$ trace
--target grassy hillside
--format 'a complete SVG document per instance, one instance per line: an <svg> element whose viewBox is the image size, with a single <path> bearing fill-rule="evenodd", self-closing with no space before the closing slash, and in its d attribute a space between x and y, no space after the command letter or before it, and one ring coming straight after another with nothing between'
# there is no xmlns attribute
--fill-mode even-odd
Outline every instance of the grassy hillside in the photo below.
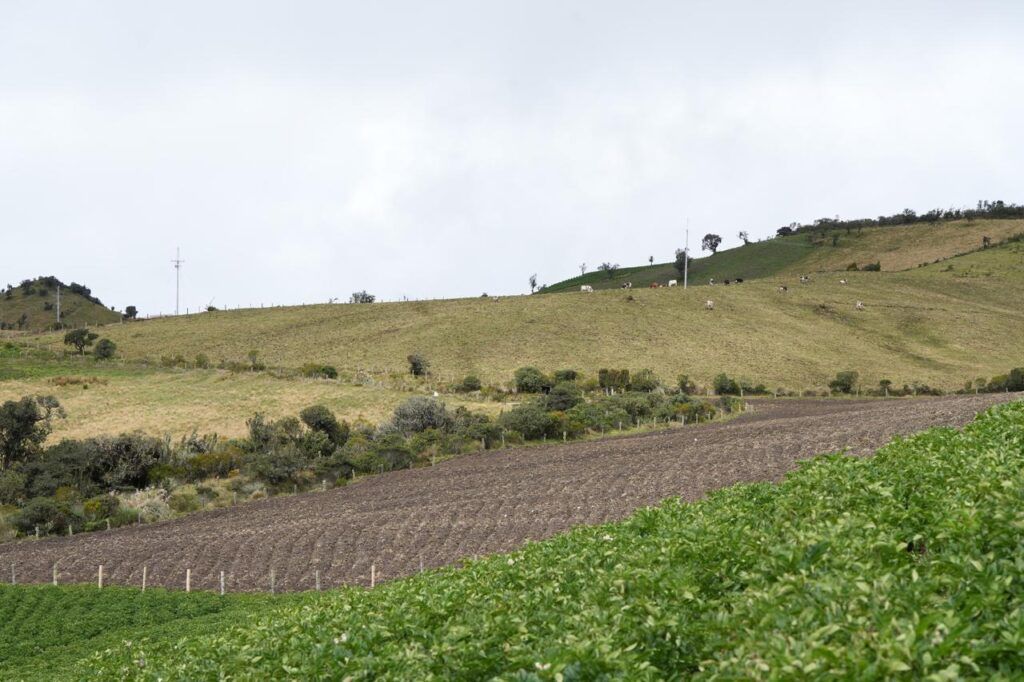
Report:
<svg viewBox="0 0 1024 682"><path fill-rule="evenodd" d="M367 590L356 588L290 597L145 594L92 588L0 587L0 672L6 678L62 679L87 669L99 679L279 679L283 678L408 679L663 679L668 676L732 679L815 677L824 671L850 679L1009 677L1024 666L1020 636L1024 622L1024 550L1017 527L1024 515L1022 451L1024 402L995 407L963 430L937 429L890 444L870 460L832 456L811 461L780 484L735 485L692 505L671 500L619 523L581 528L508 555L495 556ZM94 648L106 651L75 664L74 657Z"/></svg>
<svg viewBox="0 0 1024 682"><path fill-rule="evenodd" d="M750 279L831 271L844 271L851 262L860 265L879 262L883 271L905 270L981 248L983 236L989 236L994 244L1014 235L1024 233L1024 219L962 221L907 226L870 228L860 231L833 230L825 234L807 233L755 243L719 252L711 256L695 259L690 268L690 283L705 286L711 277L719 281L738 278ZM682 280L671 262L654 265L620 269L612 279L602 272L593 272L550 285L544 293L578 291L581 285L588 284L597 289L618 288L628 280L635 287L647 287L653 282L665 284L672 279Z"/></svg>
<svg viewBox="0 0 1024 682"><path fill-rule="evenodd" d="M430 387L413 382L386 381L382 378L362 383L275 377L267 373L231 372L220 370L177 370L145 367L74 357L57 360L34 352L0 347L0 402L36 394L56 396L67 413L67 418L55 421L51 440L88 437L134 430L176 438L194 431L231 437L245 435L247 419L259 410L273 419L293 415L312 404L325 404L343 420L380 423L414 391L428 391ZM464 405L472 409L492 413L500 410L500 403L476 401L466 395L445 395L449 408Z"/></svg>
<svg viewBox="0 0 1024 682"><path fill-rule="evenodd" d="M839 370L856 369L870 385L885 377L898 383L918 381L953 389L969 379L1001 373L1024 361L1024 309L1017 303L1024 298L1024 243L1015 243L909 271L844 273L851 283L841 287L838 275L819 275L807 286L769 278L729 287L619 291L567 295L356 305L329 305L223 312L108 326L102 330L127 358L158 360L162 355L207 353L211 360L241 360L255 347L269 365L295 368L310 360L335 365L341 370L381 369L404 373L408 353L423 352L440 378L457 378L474 371L488 382L506 382L518 366L535 365L547 371L567 366L592 374L602 367L651 368L667 382L686 372L706 386L719 371L790 389L820 387ZM44 335L39 342L59 351L59 335ZM776 292L778 281L790 283L788 295ZM709 296L715 300L715 311L705 311L704 303ZM864 311L853 310L858 299L867 305Z"/></svg>
<svg viewBox="0 0 1024 682"><path fill-rule="evenodd" d="M0 292L0 321L6 329L26 331L38 331L50 328L56 323L56 284L53 278L39 278ZM108 324L120 321L121 315L65 286L61 286L61 319L66 327L75 327Z"/></svg>

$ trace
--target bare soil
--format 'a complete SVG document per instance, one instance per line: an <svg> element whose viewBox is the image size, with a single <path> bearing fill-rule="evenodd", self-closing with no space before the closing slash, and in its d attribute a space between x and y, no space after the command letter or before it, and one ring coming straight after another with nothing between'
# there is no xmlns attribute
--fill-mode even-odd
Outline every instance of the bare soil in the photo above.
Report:
<svg viewBox="0 0 1024 682"><path fill-rule="evenodd" d="M398 578L426 568L451 564L470 556L514 550L526 541L543 539L581 524L596 524L621 519L635 510L676 495L694 501L712 490L740 482L779 480L800 461L817 454L845 449L866 456L895 436L936 426L962 426L987 406L1020 396L998 394L891 400L756 400L748 413L734 420L596 441L494 451L452 460L434 467L390 473L330 491L274 498L149 525L0 545L0 568L15 565L18 582L49 582L56 563L61 583L95 583L98 565L104 565L104 584L141 585L143 567L147 567L147 585L183 589L187 568L192 570L192 589L218 590L220 572L224 571L228 591L269 591L272 570L277 591L313 589L317 569L324 589L342 584L369 584L372 564L378 581Z"/></svg>

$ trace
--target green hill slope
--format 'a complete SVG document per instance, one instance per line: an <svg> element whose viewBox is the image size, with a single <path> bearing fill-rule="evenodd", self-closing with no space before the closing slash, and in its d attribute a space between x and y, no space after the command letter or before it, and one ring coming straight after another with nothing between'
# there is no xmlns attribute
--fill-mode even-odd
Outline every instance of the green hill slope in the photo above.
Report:
<svg viewBox="0 0 1024 682"><path fill-rule="evenodd" d="M486 382L507 382L517 367L531 364L546 370L569 367L594 375L601 367L651 368L666 382L685 372L706 386L719 371L789 389L819 388L839 370L854 369L871 385L884 377L898 383L918 381L953 389L970 379L1004 372L1024 361L1024 270L1024 243L1014 243L903 272L860 272L815 276L811 285L795 285L792 277L753 280L738 286L595 292L558 296L531 296L355 305L324 305L211 313L108 326L101 333L115 341L123 357L159 361L160 356L205 354L212 360L243 360L253 348L268 365L296 368L312 360L348 370L379 369L404 373L409 353L423 352L440 378L454 380L474 371ZM39 340L55 350L62 349L60 335L44 335ZM776 292L779 282L790 284L787 295ZM708 297L714 298L715 311L704 310ZM855 302L863 300L866 310L855 311ZM839 285L840 276L850 279L849 286Z"/></svg>
<svg viewBox="0 0 1024 682"><path fill-rule="evenodd" d="M692 260L689 273L691 285L704 285L712 278L719 282L737 278L750 279L831 271L844 271L853 262L860 267L877 261L883 271L905 270L979 249L985 236L997 243L1015 235L1024 233L1024 219L989 219L903 226L879 227L856 230L832 229L824 233L810 232L753 243ZM664 285L671 279L683 280L671 262L648 266L621 268L610 279L605 272L592 272L545 287L544 293L578 292L581 285L588 284L597 289L619 288L624 282L631 282L634 288L648 287L653 281Z"/></svg>
<svg viewBox="0 0 1024 682"><path fill-rule="evenodd" d="M41 277L34 280L26 280L16 286L9 285L0 295L0 322L5 330L38 331L52 328L57 322L57 287L60 283L60 303L61 321L68 328L114 323L121 319L120 314L105 307L99 300L92 296L88 288L75 284L65 285L53 277Z"/></svg>
<svg viewBox="0 0 1024 682"><path fill-rule="evenodd" d="M713 679L817 678L823 672L849 679L906 679L1010 678L1024 666L1020 635L1024 622L1024 547L1018 538L1024 512L1023 403L995 407L961 431L937 429L891 443L870 459L828 456L809 462L778 485L762 483L730 487L690 505L673 499L617 523L581 528L521 550L379 586L286 597L142 594L125 589L0 587L0 673L7 679L77 679L85 669L96 679L662 679L680 676ZM98 649L98 655L73 663L74 657Z"/></svg>

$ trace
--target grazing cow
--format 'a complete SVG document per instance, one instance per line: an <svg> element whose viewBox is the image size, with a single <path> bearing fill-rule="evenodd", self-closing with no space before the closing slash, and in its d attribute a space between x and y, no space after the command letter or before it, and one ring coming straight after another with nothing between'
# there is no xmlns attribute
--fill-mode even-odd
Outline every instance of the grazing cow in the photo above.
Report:
<svg viewBox="0 0 1024 682"><path fill-rule="evenodd" d="M733 281L736 283L743 283L744 279L742 278L737 278Z"/></svg>
<svg viewBox="0 0 1024 682"><path fill-rule="evenodd" d="M728 285L730 284L730 280L729 279L725 279L723 283L724 285Z"/></svg>
<svg viewBox="0 0 1024 682"><path fill-rule="evenodd" d="M855 309L859 311L861 311L865 309L865 307L862 301L857 301L855 305Z"/></svg>
<svg viewBox="0 0 1024 682"><path fill-rule="evenodd" d="M677 286L677 280L673 279L668 281L668 287L673 287Z"/></svg>
<svg viewBox="0 0 1024 682"><path fill-rule="evenodd" d="M631 289L632 287L632 283L630 282L624 282L621 286L622 289Z"/></svg>
<svg viewBox="0 0 1024 682"><path fill-rule="evenodd" d="M591 285L581 285L580 290L582 292L593 293L594 289Z"/></svg>
<svg viewBox="0 0 1024 682"><path fill-rule="evenodd" d="M662 285L659 284L661 283L653 282L649 285L649 288L660 288Z"/></svg>
<svg viewBox="0 0 1024 682"><path fill-rule="evenodd" d="M784 285L778 287L777 291L780 293L784 293L788 292L788 287Z"/></svg>
<svg viewBox="0 0 1024 682"><path fill-rule="evenodd" d="M808 284L810 281L810 277L805 275L801 275L800 278L800 283L804 284Z"/></svg>
<svg viewBox="0 0 1024 682"><path fill-rule="evenodd" d="M715 285L715 283L716 283L714 278L710 278L709 283L709 285Z"/></svg>
<svg viewBox="0 0 1024 682"><path fill-rule="evenodd" d="M713 311L714 309L714 303L712 300L708 299L705 304L705 309L709 311Z"/></svg>
<svg viewBox="0 0 1024 682"><path fill-rule="evenodd" d="M846 285L848 284L848 280L844 278L839 281L840 285Z"/></svg>

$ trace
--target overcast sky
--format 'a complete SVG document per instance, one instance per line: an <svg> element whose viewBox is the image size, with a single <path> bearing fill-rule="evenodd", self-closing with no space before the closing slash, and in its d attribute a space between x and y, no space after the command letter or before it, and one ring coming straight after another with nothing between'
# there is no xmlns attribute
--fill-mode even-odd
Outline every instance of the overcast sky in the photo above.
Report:
<svg viewBox="0 0 1024 682"><path fill-rule="evenodd" d="M690 219L692 248L706 231L721 234L731 247L740 228L759 238L790 222L974 204L979 198L1024 202L1024 2L968 2L597 2L439 2L185 2L0 0L0 278L11 283L45 273L86 284L110 306L137 305L143 314L174 310L174 247L182 249L182 306L323 302L364 288L385 299L523 293L530 273L549 284L607 260L627 265L671 259Z"/></svg>

